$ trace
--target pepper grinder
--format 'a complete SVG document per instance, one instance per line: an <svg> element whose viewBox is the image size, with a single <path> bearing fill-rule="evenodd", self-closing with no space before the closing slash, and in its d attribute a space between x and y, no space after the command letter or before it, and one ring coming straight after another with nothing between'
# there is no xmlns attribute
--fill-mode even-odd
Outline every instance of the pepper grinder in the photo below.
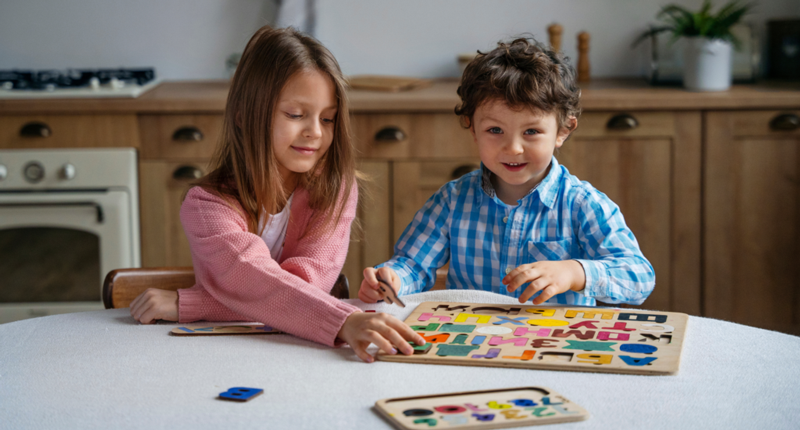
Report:
<svg viewBox="0 0 800 430"><path fill-rule="evenodd" d="M547 29L549 36L549 42L552 50L557 53L561 50L561 43L563 28L562 26L556 23L552 23Z"/></svg>
<svg viewBox="0 0 800 430"><path fill-rule="evenodd" d="M578 42L578 59L577 63L578 81L581 82L589 81L590 79L589 45L590 39L590 34L584 31L577 34Z"/></svg>

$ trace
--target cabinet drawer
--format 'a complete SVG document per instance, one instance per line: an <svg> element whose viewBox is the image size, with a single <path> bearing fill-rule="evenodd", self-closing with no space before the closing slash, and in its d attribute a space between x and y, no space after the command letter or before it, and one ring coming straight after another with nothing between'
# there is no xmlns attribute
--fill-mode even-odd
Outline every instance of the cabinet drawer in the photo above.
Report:
<svg viewBox="0 0 800 430"><path fill-rule="evenodd" d="M579 120L579 126L572 136L578 136L582 138L631 137L673 137L676 133L675 113L671 112L587 112L582 114Z"/></svg>
<svg viewBox="0 0 800 430"><path fill-rule="evenodd" d="M142 159L156 159L177 160L189 158L210 158L213 154L222 131L223 115L140 115L139 120L139 128L142 139Z"/></svg>
<svg viewBox="0 0 800 430"><path fill-rule="evenodd" d="M139 147L139 138L135 115L9 115L0 117L0 148L18 148L22 149L41 148L123 147Z"/></svg>
<svg viewBox="0 0 800 430"><path fill-rule="evenodd" d="M740 111L727 113L731 116L731 121L733 128L733 137L776 136L774 137L789 136L800 137L800 109L796 110L776 111Z"/></svg>
<svg viewBox="0 0 800 430"><path fill-rule="evenodd" d="M452 113L426 113L422 114L355 114L352 118L355 144L361 157L372 158L389 158L387 159L477 157L477 149L469 132L460 125L458 117Z"/></svg>

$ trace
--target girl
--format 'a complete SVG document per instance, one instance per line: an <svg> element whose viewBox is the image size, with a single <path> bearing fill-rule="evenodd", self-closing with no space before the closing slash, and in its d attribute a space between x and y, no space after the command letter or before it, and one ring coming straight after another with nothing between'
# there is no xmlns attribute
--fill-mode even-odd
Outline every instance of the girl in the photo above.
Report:
<svg viewBox="0 0 800 430"><path fill-rule="evenodd" d="M190 244L197 285L177 292L149 289L131 303L131 315L142 324L161 319L183 323L200 320L223 321L257 321L294 335L331 346L347 341L364 362L374 361L365 349L371 342L388 353L414 353L408 339L422 345L425 340L391 315L360 312L358 308L332 297L329 293L344 263L357 204L357 183L344 79L333 55L317 41L290 28L277 30L266 26L258 30L247 45L234 76L227 101L221 143L212 162L213 170L188 191L181 209L181 222Z"/></svg>

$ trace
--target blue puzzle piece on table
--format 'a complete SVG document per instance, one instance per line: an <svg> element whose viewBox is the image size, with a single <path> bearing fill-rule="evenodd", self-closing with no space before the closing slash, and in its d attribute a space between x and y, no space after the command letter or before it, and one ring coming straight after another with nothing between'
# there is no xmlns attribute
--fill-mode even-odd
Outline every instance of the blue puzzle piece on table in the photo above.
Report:
<svg viewBox="0 0 800 430"><path fill-rule="evenodd" d="M263 393L263 389L256 388L240 387L233 387L224 392L219 394L219 398L227 400L242 401L242 402L247 401Z"/></svg>

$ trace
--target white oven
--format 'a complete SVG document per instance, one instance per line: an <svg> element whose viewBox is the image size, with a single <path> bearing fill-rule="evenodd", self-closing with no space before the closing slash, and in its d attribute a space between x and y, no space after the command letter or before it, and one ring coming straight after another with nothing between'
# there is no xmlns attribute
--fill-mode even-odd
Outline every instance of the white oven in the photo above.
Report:
<svg viewBox="0 0 800 430"><path fill-rule="evenodd" d="M103 279L110 269L140 267L140 256L137 154L134 148L106 149L0 150L0 323L53 314L102 309L101 288Z"/></svg>

